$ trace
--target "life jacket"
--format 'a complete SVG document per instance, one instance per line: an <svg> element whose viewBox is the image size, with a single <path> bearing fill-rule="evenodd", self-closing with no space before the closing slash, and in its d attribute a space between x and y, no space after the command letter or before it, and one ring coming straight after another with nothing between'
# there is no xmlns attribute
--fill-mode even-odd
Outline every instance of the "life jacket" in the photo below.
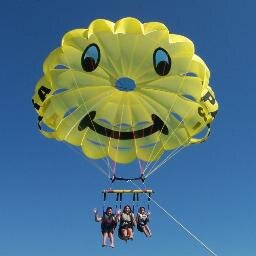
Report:
<svg viewBox="0 0 256 256"><path fill-rule="evenodd" d="M115 220L115 215L113 214L108 215L105 213L104 212L102 219L102 226L107 227L111 227L115 228L117 224L117 222Z"/></svg>
<svg viewBox="0 0 256 256"><path fill-rule="evenodd" d="M123 218L123 214L125 213L122 213L120 221L120 227L128 227L126 226L131 227L135 226L134 225L134 218L132 214L133 213L129 213L128 215L130 218L130 220L127 220Z"/></svg>
<svg viewBox="0 0 256 256"><path fill-rule="evenodd" d="M140 214L140 212L137 216L137 219L138 223L136 224L141 225L143 225L141 226L146 225L149 221L148 216L145 214Z"/></svg>

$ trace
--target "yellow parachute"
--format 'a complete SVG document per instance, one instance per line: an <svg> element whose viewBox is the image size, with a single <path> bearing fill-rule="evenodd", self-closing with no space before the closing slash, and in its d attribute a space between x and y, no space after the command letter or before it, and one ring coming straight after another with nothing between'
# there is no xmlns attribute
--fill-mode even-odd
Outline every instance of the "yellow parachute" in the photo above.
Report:
<svg viewBox="0 0 256 256"><path fill-rule="evenodd" d="M204 61L194 53L194 45L187 37L170 33L164 24L156 22L142 23L137 19L128 17L120 20L115 23L104 19L94 20L87 29L75 29L64 35L61 46L50 53L43 65L44 76L37 83L32 101L38 115L38 125L43 135L81 147L85 155L90 158L97 159L108 157L118 163L128 163L137 158L147 162L155 161L167 150L172 150L178 147L202 142L206 140L210 132L210 124L213 120L218 110L218 104L209 83L210 73Z"/></svg>

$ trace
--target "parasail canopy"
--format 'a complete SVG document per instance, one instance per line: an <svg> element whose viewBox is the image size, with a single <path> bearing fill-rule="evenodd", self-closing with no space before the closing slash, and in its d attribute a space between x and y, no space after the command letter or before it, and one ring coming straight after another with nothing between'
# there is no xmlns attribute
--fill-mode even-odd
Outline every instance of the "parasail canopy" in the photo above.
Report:
<svg viewBox="0 0 256 256"><path fill-rule="evenodd" d="M184 36L171 33L164 24L157 22L142 23L137 19L128 17L120 20L115 23L104 19L96 19L86 28L72 30L64 35L61 46L51 52L44 62L43 67L43 77L37 82L32 102L38 114L38 124L41 132L44 136L67 142L81 148L87 157L97 159L108 157L119 163L128 163L138 158L148 163L157 160L165 151L205 141L210 133L210 125L219 109L214 93L209 84L210 72L203 60L195 54L193 42Z"/></svg>

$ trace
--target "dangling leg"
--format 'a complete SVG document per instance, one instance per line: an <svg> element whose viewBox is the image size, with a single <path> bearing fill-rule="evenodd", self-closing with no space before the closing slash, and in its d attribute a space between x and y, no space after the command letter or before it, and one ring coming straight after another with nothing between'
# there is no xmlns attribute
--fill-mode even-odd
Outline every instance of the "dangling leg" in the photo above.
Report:
<svg viewBox="0 0 256 256"><path fill-rule="evenodd" d="M108 234L110 241L110 247L114 248L115 247L114 244L114 237L113 232L109 232Z"/></svg>
<svg viewBox="0 0 256 256"><path fill-rule="evenodd" d="M105 247L107 244L106 243L108 235L108 233L106 232L104 232L103 235L102 247Z"/></svg>
<svg viewBox="0 0 256 256"><path fill-rule="evenodd" d="M147 234L147 236L150 236L148 237L152 236L152 234L150 229L147 224L146 226L145 224L145 230Z"/></svg>
<svg viewBox="0 0 256 256"><path fill-rule="evenodd" d="M127 239L128 234L127 229L121 229L121 233L123 238L126 239Z"/></svg>
<svg viewBox="0 0 256 256"><path fill-rule="evenodd" d="M143 227L141 224L141 228L145 236L148 237L148 233L144 224Z"/></svg>
<svg viewBox="0 0 256 256"><path fill-rule="evenodd" d="M127 231L127 235L128 239L134 240L133 239L133 232L132 228L128 228Z"/></svg>

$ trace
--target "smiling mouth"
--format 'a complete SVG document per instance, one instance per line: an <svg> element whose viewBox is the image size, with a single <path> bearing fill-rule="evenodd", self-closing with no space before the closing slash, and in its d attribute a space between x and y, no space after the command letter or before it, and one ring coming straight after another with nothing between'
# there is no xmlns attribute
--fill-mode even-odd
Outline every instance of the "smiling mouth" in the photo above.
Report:
<svg viewBox="0 0 256 256"><path fill-rule="evenodd" d="M161 119L157 115L153 114L151 116L153 123L151 126L135 131L124 132L112 130L108 128L104 127L100 125L94 121L96 115L96 111L92 111L82 118L78 126L78 131L82 131L87 128L89 128L94 131L101 135L112 138L122 140L126 140L142 138L148 136L149 136L159 131L164 135L168 135L169 131L167 127Z"/></svg>

